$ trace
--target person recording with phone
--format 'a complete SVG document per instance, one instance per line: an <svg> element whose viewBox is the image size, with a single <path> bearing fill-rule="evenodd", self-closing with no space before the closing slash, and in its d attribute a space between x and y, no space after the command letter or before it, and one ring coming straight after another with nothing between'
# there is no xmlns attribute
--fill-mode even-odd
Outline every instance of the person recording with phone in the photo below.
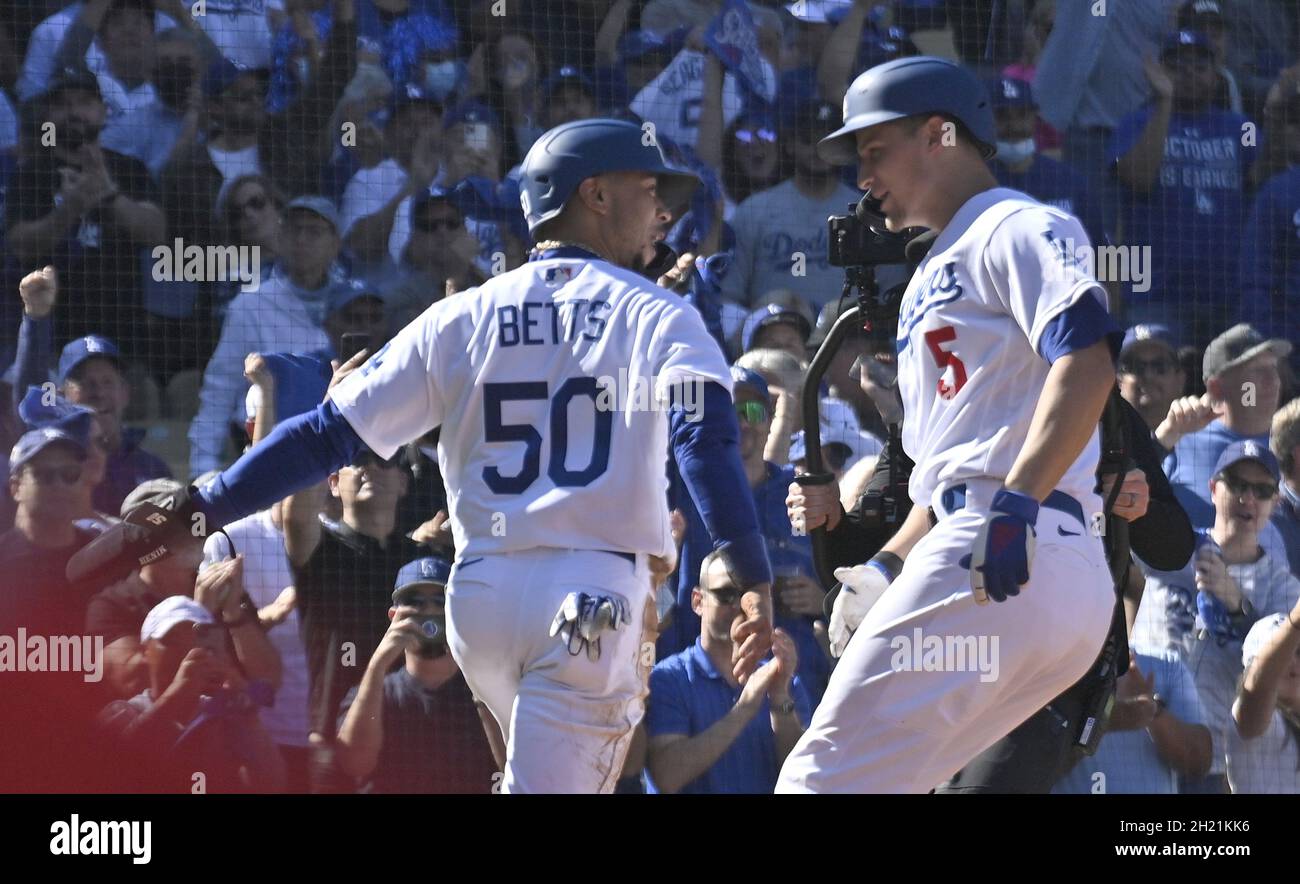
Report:
<svg viewBox="0 0 1300 884"><path fill-rule="evenodd" d="M495 721L488 715L482 718L488 734L467 724L475 715L476 702L447 647L444 607L446 585L451 564L443 558L427 557L411 561L399 571L388 614L390 624L368 664L360 683L349 692L341 706L335 757L342 771L374 793L458 794L490 792L504 750Z"/></svg>

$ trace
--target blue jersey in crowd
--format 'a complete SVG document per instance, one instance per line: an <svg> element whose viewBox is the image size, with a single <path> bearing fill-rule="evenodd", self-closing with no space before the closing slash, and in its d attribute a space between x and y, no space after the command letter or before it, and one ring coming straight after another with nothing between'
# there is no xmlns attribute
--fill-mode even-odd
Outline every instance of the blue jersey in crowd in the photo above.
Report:
<svg viewBox="0 0 1300 884"><path fill-rule="evenodd" d="M1194 528L1208 528L1214 524L1215 512L1209 489L1209 483L1220 455L1233 442L1249 439L1268 447L1268 433L1244 437L1228 428L1217 418L1202 430L1182 437L1164 461L1163 468L1171 483L1176 499L1186 512Z"/></svg>
<svg viewBox="0 0 1300 884"><path fill-rule="evenodd" d="M1247 216L1241 239L1240 287L1241 301L1240 320L1249 323L1267 338L1281 338L1294 341L1300 338L1300 164L1273 177L1261 187Z"/></svg>
<svg viewBox="0 0 1300 884"><path fill-rule="evenodd" d="M1142 193L1126 190L1121 211L1122 240L1127 245L1150 246L1150 291L1129 290L1128 301L1133 319L1140 321L1165 320L1178 328L1184 341L1200 339L1195 322L1199 319L1218 332L1236 312L1237 250L1225 246L1240 237L1246 172L1254 159L1256 147L1243 145L1245 117L1216 108L1193 114L1172 112L1164 149L1164 159L1150 192ZM1137 144L1154 109L1149 105L1123 118L1112 136L1107 161L1113 165Z"/></svg>
<svg viewBox="0 0 1300 884"><path fill-rule="evenodd" d="M650 675L650 692L645 721L648 737L671 735L698 736L722 719L736 704L744 688L731 685L717 669L698 638L689 648L658 663ZM681 789L680 794L736 793L751 794L771 794L774 790L781 762L777 755L776 739L771 727L770 704L766 696L760 708L735 741L710 769ZM812 704L797 674L792 680L791 693L797 717L806 729L811 719ZM651 779L650 792L657 791Z"/></svg>

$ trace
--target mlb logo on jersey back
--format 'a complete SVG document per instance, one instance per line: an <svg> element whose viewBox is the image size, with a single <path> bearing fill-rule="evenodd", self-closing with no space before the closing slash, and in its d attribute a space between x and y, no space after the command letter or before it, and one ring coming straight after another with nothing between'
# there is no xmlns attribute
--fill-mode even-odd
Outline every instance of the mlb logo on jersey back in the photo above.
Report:
<svg viewBox="0 0 1300 884"><path fill-rule="evenodd" d="M544 282L551 286L561 286L566 284L572 280L575 268L570 265L547 268L544 274Z"/></svg>

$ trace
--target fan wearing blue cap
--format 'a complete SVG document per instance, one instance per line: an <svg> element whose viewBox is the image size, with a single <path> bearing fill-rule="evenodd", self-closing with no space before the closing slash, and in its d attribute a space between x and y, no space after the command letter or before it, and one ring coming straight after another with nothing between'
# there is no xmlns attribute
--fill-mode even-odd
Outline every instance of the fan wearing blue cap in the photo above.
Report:
<svg viewBox="0 0 1300 884"><path fill-rule="evenodd" d="M1168 416L1172 403L1181 396L1187 377L1178 354L1178 343L1168 326L1157 323L1142 323L1130 327L1126 330L1120 353L1118 383L1121 396L1140 414L1150 431L1154 432Z"/></svg>
<svg viewBox="0 0 1300 884"><path fill-rule="evenodd" d="M1145 279L1131 280L1134 296L1125 300L1133 320L1166 323L1182 341L1203 345L1238 313L1235 299L1239 250L1223 246L1240 238L1248 172L1257 157L1256 141L1244 137L1249 120L1220 106L1220 84L1212 47L1204 34L1183 29L1165 37L1158 60L1145 63L1152 100L1120 120L1106 150L1121 187L1120 219L1127 244L1144 246L1149 265Z"/></svg>
<svg viewBox="0 0 1300 884"><path fill-rule="evenodd" d="M1027 193L1044 203L1054 206L1078 217L1087 231L1091 246L1105 245L1108 241L1101 208L1094 194L1092 182L1073 167L1040 153L1036 134L1040 123L1037 104L1030 82L1005 75L987 83L997 130L996 153L991 167L1000 185ZM1081 250L1086 244L1081 242L1075 245Z"/></svg>
<svg viewBox="0 0 1300 884"><path fill-rule="evenodd" d="M505 759L494 760L492 748L504 746L491 715L482 718L486 732L471 724L479 716L476 703L447 645L444 605L451 564L441 557L425 557L408 562L398 573L388 614L390 625L371 658L359 684L348 693L341 704L335 755L344 773L377 794L408 793L422 794L485 793L492 791L494 774Z"/></svg>

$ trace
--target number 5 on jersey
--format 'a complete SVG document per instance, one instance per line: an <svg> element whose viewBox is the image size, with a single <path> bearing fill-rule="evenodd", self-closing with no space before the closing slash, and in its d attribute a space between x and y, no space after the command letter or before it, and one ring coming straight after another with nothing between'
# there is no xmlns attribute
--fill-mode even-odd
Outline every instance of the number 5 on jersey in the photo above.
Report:
<svg viewBox="0 0 1300 884"><path fill-rule="evenodd" d="M963 362L952 351L943 349L942 345L956 340L956 332L952 325L926 332L924 336L926 343L940 370L944 372L937 384L937 391L942 399L951 400L964 386L967 380L967 373ZM951 367L953 383L949 384L946 377Z"/></svg>

